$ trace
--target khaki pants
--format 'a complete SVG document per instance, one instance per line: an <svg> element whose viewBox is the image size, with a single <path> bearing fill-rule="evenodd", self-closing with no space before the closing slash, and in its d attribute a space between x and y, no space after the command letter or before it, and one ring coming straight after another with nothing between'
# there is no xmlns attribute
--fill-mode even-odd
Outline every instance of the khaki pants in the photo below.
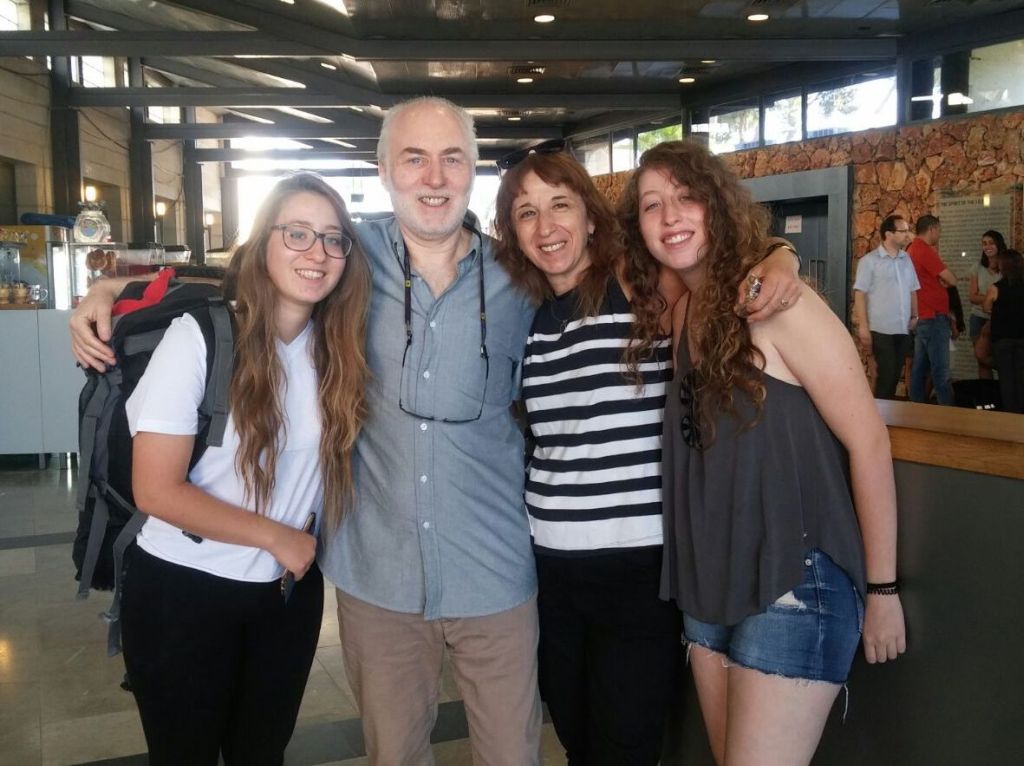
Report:
<svg viewBox="0 0 1024 766"><path fill-rule="evenodd" d="M475 766L529 766L538 764L542 715L537 683L538 622L535 597L518 607L490 616L426 621L421 615L390 611L367 603L337 590L339 627L347 675L360 711L370 766L430 766L434 763L429 740L437 715L444 651L449 653L467 717Z"/></svg>

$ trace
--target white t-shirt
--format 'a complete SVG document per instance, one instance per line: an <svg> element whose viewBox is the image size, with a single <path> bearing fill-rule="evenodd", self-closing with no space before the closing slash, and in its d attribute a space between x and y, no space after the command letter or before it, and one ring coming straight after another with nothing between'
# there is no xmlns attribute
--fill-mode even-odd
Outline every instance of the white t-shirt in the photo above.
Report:
<svg viewBox="0 0 1024 766"><path fill-rule="evenodd" d="M297 528L303 527L310 512L315 512L319 521L323 503L319 451L321 428L316 377L311 351L313 336L311 323L289 344L277 341L277 351L283 367L286 382L283 407L285 420L276 470L276 483L265 516ZM194 318L186 314L171 323L125 408L132 436L141 431L173 435L195 435L198 430L198 408L205 392L206 352L202 332ZM282 577L284 570L269 552L258 548L207 540L197 543L166 522L149 517L136 538L141 548L162 559L234 580L266 582ZM233 462L240 440L230 417L221 447L208 447L189 476L189 481L212 496L234 505L254 511L254 502L244 502L244 485Z"/></svg>

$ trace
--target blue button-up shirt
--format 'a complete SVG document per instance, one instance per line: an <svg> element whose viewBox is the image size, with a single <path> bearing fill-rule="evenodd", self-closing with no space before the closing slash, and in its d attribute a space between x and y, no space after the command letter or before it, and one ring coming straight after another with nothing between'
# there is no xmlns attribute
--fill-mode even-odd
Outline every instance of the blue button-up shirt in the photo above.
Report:
<svg viewBox="0 0 1024 766"><path fill-rule="evenodd" d="M519 389L520 366L534 308L493 258L493 240L474 234L470 252L458 262L456 280L436 299L425 281L414 276L412 288L413 341L402 374L402 359L406 344L404 320L404 243L394 218L359 223L357 233L373 270L373 290L368 324L367 353L372 379L368 387L369 417L354 448L353 464L356 498L336 534L323 542L318 562L327 578L343 591L359 599L393 611L423 614L426 620L495 614L523 603L536 591L536 578L524 501L523 439L509 408ZM485 269L489 377L480 354L479 268ZM478 421L447 424L440 419L470 419L479 412L481 395L484 409ZM404 409L439 419L427 420L399 409L400 386Z"/></svg>
<svg viewBox="0 0 1024 766"><path fill-rule="evenodd" d="M889 335L908 334L911 315L911 293L918 290L920 286L912 261L906 251L901 249L895 257L890 256L884 247L880 246L860 259L853 288L864 293L867 301L868 323L871 331Z"/></svg>

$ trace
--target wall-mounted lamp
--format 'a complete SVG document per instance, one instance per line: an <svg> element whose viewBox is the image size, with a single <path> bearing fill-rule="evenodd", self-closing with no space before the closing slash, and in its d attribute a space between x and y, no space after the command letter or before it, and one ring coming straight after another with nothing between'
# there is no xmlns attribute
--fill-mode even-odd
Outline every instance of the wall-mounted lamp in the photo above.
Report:
<svg viewBox="0 0 1024 766"><path fill-rule="evenodd" d="M165 202L160 201L155 202L155 215L161 218L165 215L167 211L167 207Z"/></svg>
<svg viewBox="0 0 1024 766"><path fill-rule="evenodd" d="M98 196L97 189L94 185L86 185L84 189L84 197L86 201L91 202L95 202Z"/></svg>
<svg viewBox="0 0 1024 766"><path fill-rule="evenodd" d="M210 227L214 226L215 218L213 213L206 213L204 217L204 221L206 226Z"/></svg>

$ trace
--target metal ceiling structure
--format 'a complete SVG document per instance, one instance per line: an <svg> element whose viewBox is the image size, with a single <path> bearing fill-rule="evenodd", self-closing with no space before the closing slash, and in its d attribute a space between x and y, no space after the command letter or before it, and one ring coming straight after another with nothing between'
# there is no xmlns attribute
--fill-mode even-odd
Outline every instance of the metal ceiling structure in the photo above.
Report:
<svg viewBox="0 0 1024 766"><path fill-rule="evenodd" d="M912 64L930 64L929 58L1024 37L1024 0L21 0L29 6L33 31L0 32L0 56L51 56L51 133L55 209L72 210L82 188L78 117L82 107L128 107L131 125L129 155L133 239L153 231L152 141L181 141L187 241L202 242L202 165L256 158L311 163L341 159L362 161L350 174L371 174L382 114L391 104L418 95L440 95L468 108L476 119L483 163L537 141L561 136L580 141L638 127L685 122L687 111L896 71L903 97L899 119L907 118ZM118 87L83 87L71 77L76 56L114 57L126 65L116 67ZM232 147L231 140L249 137L291 139L294 147L260 152ZM181 107L181 123L159 124L149 120L147 107ZM198 107L214 111L222 122L196 121ZM751 13L766 14L766 22L748 20ZM554 19L540 24L541 13Z"/></svg>
<svg viewBox="0 0 1024 766"><path fill-rule="evenodd" d="M577 137L627 124L676 118L690 105L819 80L891 68L909 51L937 50L974 36L983 39L1024 35L1024 2L1011 0L528 0L48 0L52 17L63 12L65 23L47 31L0 33L1 55L116 56L139 60L143 78L128 88L70 88L66 106L169 106L210 108L221 114L225 125L144 125L145 138L218 139L255 135L309 140L374 141L383 109L415 94L446 96L474 112L489 155L554 136ZM746 20L755 10L771 17L761 24ZM551 23L536 23L537 14L554 15ZM313 149L339 149L329 142ZM371 146L352 150L362 157Z"/></svg>

